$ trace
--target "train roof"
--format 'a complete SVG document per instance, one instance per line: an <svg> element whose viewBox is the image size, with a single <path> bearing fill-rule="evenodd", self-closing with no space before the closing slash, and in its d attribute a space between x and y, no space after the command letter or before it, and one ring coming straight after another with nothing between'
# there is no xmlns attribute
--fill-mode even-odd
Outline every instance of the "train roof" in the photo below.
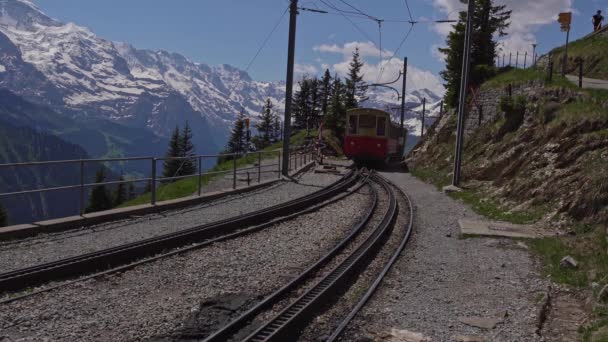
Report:
<svg viewBox="0 0 608 342"><path fill-rule="evenodd" d="M346 111L347 115L349 113L358 112L370 114L382 114L390 116L390 113L389 113L385 111L373 108L354 108Z"/></svg>

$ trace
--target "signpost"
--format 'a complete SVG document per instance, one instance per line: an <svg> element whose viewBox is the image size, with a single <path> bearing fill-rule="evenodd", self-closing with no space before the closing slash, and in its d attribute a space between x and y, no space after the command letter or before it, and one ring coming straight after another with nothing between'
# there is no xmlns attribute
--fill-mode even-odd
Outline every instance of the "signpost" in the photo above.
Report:
<svg viewBox="0 0 608 342"><path fill-rule="evenodd" d="M562 76L566 75L566 70L568 58L568 53L569 35L571 27L572 17L572 12L563 12L558 15L558 21L560 24L562 32L566 32L566 39L565 52L562 63Z"/></svg>

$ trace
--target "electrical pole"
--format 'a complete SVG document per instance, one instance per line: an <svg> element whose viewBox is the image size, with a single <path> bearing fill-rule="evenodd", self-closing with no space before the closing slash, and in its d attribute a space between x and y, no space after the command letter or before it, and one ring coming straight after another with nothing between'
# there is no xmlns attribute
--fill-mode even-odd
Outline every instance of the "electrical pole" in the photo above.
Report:
<svg viewBox="0 0 608 342"><path fill-rule="evenodd" d="M426 98L423 98L423 104L422 117L421 134L421 139L424 135L425 121L426 103Z"/></svg>
<svg viewBox="0 0 608 342"><path fill-rule="evenodd" d="M295 48L296 28L298 9L298 0L291 0L290 9L290 22L289 29L288 52L288 56L286 82L286 94L284 120L283 139L283 154L282 167L283 175L288 176L289 172L289 166L291 123L291 111L293 91L293 83Z"/></svg>
<svg viewBox="0 0 608 342"><path fill-rule="evenodd" d="M463 60L458 108L457 138L456 142L454 163L452 185L457 187L460 183L463 143L465 119L466 99L469 77L470 62L471 42L471 37L473 29L473 16L475 8L475 0L468 0L468 9L463 58Z"/></svg>
<svg viewBox="0 0 608 342"><path fill-rule="evenodd" d="M404 122L405 112L405 101L406 85L407 71L408 61L407 57L404 58L403 77L402 83L401 102L401 106L400 129L400 133L402 136L402 141L405 142Z"/></svg>

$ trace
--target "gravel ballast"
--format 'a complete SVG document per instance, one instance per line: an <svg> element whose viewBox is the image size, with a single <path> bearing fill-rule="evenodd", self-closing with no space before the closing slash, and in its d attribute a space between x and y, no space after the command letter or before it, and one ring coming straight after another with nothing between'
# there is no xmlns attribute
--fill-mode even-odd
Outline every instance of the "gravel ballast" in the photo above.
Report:
<svg viewBox="0 0 608 342"><path fill-rule="evenodd" d="M9 339L67 341L129 341L168 335L183 327L184 323L201 308L201 303L239 295L248 298L258 299L279 287L287 281L284 271L291 277L317 260L347 234L369 203L369 195L355 194L320 210L268 228L257 233L215 244L208 247L140 266L126 272L80 282L3 305L0 311L0 332ZM365 193L364 187L360 192Z"/></svg>
<svg viewBox="0 0 608 342"><path fill-rule="evenodd" d="M211 202L178 210L167 211L135 218L111 222L72 231L41 235L21 241L12 241L0 243L0 273L100 250L148 238L181 230L258 210L294 199L319 190L319 188L328 185L337 180L338 176L308 172L302 175L298 181L284 181L265 188L242 194L233 195Z"/></svg>
<svg viewBox="0 0 608 342"><path fill-rule="evenodd" d="M537 266L523 244L516 241L505 239L474 238L458 239L458 219L465 218L482 219L462 203L458 202L439 192L431 185L424 183L407 174L387 173L386 177L403 189L411 198L415 207L415 222L413 238L374 296L351 323L343 337L343 341L370 340L388 338L392 329L403 330L422 334L432 341L456 341L465 337L484 337L488 341L539 341L540 337L535 334L538 318L539 296L544 293L548 284L537 272ZM465 324L461 321L474 317L497 320L497 325L492 329L484 329Z"/></svg>

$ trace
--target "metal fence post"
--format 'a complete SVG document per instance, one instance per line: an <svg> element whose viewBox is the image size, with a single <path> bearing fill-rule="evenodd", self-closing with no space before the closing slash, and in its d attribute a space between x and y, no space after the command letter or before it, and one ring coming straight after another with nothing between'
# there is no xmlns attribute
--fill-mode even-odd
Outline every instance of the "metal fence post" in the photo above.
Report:
<svg viewBox="0 0 608 342"><path fill-rule="evenodd" d="M85 180L84 173L84 161L82 158L80 161L80 188L79 209L81 217L84 214L85 210L85 197L84 178Z"/></svg>
<svg viewBox="0 0 608 342"><path fill-rule="evenodd" d="M525 51L524 58L524 64L523 68L526 69L527 63L527 51Z"/></svg>
<svg viewBox="0 0 608 342"><path fill-rule="evenodd" d="M200 155L198 158L198 196L201 196L202 186L202 158Z"/></svg>
<svg viewBox="0 0 608 342"><path fill-rule="evenodd" d="M278 177L280 180L281 176L281 153L279 150L278 155Z"/></svg>
<svg viewBox="0 0 608 342"><path fill-rule="evenodd" d="M157 177L156 166L157 162L155 157L151 159L152 163L152 167L151 194L151 204L154 205L156 204L156 181Z"/></svg>
<svg viewBox="0 0 608 342"><path fill-rule="evenodd" d="M262 156L262 152L259 152L258 155L258 183L261 183L261 170Z"/></svg>
<svg viewBox="0 0 608 342"><path fill-rule="evenodd" d="M233 156L233 189L236 189L237 185L237 158L236 154L234 155Z"/></svg>

